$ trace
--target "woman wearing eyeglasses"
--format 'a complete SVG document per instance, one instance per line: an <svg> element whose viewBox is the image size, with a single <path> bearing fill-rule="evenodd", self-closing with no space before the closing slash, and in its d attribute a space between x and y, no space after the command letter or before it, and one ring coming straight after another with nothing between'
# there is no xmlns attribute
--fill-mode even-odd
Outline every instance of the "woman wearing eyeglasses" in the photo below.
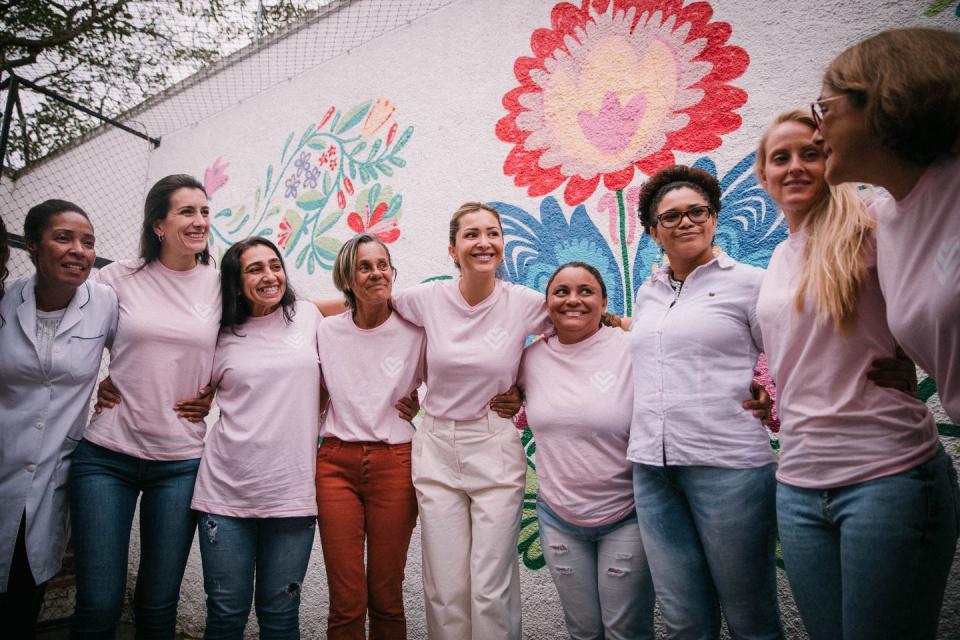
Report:
<svg viewBox="0 0 960 640"><path fill-rule="evenodd" d="M640 528L662 614L671 637L712 638L719 637L721 608L733 638L781 638L775 571L775 461L767 434L757 419L759 404L740 401L749 391L762 342L754 307L764 271L738 262L713 248L721 190L716 178L701 170L678 165L661 170L642 187L638 209L643 227L662 248L670 262L639 288L632 325L631 346L635 386L633 416L627 458L634 463L634 493Z"/></svg>
<svg viewBox="0 0 960 640"><path fill-rule="evenodd" d="M824 176L830 167L815 139L814 121L802 111L782 113L762 137L757 154L758 175L763 186L782 209L791 233L771 258L756 307L771 372L778 386L782 446L778 472L777 504L779 532L787 574L803 622L811 639L935 639L939 612L956 543L960 509L956 476L951 461L941 446L931 414L913 394L881 386L865 375L875 358L893 358L897 344L887 324L884 299L879 285L873 222L853 185L828 186Z"/></svg>
<svg viewBox="0 0 960 640"><path fill-rule="evenodd" d="M886 303L891 332L909 356L935 379L944 409L954 421L960 422L960 207L960 61L960 33L916 28L886 31L846 50L831 63L824 77L821 98L813 107L825 144L827 181L834 185L844 182L864 182L882 186L892 195L871 207L876 220L877 272Z"/></svg>

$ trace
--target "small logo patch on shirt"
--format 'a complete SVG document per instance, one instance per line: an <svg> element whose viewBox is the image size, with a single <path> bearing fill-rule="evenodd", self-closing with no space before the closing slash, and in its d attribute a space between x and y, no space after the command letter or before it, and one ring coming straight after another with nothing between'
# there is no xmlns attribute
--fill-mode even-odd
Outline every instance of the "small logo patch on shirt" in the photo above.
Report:
<svg viewBox="0 0 960 640"><path fill-rule="evenodd" d="M402 359L396 357L388 356L383 359L380 364L380 368L385 375L390 378L394 378L398 376L402 370L403 366L403 362Z"/></svg>
<svg viewBox="0 0 960 640"><path fill-rule="evenodd" d="M287 335L283 338L283 342L290 347L294 349L298 349L304 345L305 341L305 336L301 333L292 333Z"/></svg>
<svg viewBox="0 0 960 640"><path fill-rule="evenodd" d="M484 336L485 341L493 350L499 350L504 344L508 336L507 332L501 327L495 327L487 332Z"/></svg>
<svg viewBox="0 0 960 640"><path fill-rule="evenodd" d="M211 320L213 313L213 305L202 303L195 303L191 309L194 315L201 320L206 322Z"/></svg>
<svg viewBox="0 0 960 640"><path fill-rule="evenodd" d="M590 377L591 384L602 394L607 393L616 380L616 376L609 371L604 370L602 371L597 371Z"/></svg>
<svg viewBox="0 0 960 640"><path fill-rule="evenodd" d="M939 282L943 285L947 285L950 278L960 267L960 238L949 238L940 245L934 260L933 270Z"/></svg>

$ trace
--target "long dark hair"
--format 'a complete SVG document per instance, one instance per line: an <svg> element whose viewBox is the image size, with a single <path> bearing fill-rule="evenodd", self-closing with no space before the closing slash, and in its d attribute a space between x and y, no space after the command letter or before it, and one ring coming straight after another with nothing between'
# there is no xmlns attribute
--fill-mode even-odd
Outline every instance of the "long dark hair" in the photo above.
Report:
<svg viewBox="0 0 960 640"><path fill-rule="evenodd" d="M158 259L161 252L161 243L154 230L154 223L165 219L169 212L171 195L176 191L182 188L198 189L207 195L203 184L193 177L185 174L174 174L162 178L153 185L145 198L144 213L140 242L140 257L142 261L141 268ZM209 248L205 247L203 251L195 255L199 263L206 265L210 262Z"/></svg>
<svg viewBox="0 0 960 640"><path fill-rule="evenodd" d="M221 266L221 283L222 305L221 330L230 330L236 335L242 335L237 332L237 327L245 323L251 315L252 311L249 303L243 294L241 260L242 255L246 250L255 246L264 246L270 248L279 259L285 275L287 275L285 263L280 252L273 242L263 237L253 236L240 241L232 245L223 256ZM284 294L281 299L280 303L285 321L290 324L295 314L296 296L287 278Z"/></svg>

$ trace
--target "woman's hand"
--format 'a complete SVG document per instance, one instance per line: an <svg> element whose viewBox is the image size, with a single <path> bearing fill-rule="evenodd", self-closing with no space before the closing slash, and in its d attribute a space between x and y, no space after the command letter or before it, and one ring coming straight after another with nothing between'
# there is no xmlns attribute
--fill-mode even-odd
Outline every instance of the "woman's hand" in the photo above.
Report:
<svg viewBox="0 0 960 640"><path fill-rule="evenodd" d="M769 394L765 388L755 381L752 381L750 387L752 396L751 400L744 401L742 405L744 409L752 411L752 415L757 418L765 425L770 416L772 403Z"/></svg>
<svg viewBox="0 0 960 640"><path fill-rule="evenodd" d="M497 395L492 398L489 404L490 409L503 418L513 418L519 411L523 403L523 394L517 385L514 385L505 392Z"/></svg>
<svg viewBox="0 0 960 640"><path fill-rule="evenodd" d="M174 406L174 410L180 418L184 418L191 422L202 422L209 413L214 395L214 388L210 386L205 386L200 389L197 397L185 400L178 401Z"/></svg>
<svg viewBox="0 0 960 640"><path fill-rule="evenodd" d="M399 413L399 418L411 423L420 411L420 405L418 397L418 393L415 388L409 396L400 399L395 406Z"/></svg>
<svg viewBox="0 0 960 640"><path fill-rule="evenodd" d="M918 386L915 363L909 358L901 348L897 346L895 357L877 359L872 362L871 368L867 373L867 378L879 386L884 387L894 388L914 396L916 395Z"/></svg>
<svg viewBox="0 0 960 640"><path fill-rule="evenodd" d="M121 402L121 396L118 390L113 384L111 378L108 376L100 382L97 391L97 399L94 408L96 414L101 414L103 409L108 409L112 408Z"/></svg>

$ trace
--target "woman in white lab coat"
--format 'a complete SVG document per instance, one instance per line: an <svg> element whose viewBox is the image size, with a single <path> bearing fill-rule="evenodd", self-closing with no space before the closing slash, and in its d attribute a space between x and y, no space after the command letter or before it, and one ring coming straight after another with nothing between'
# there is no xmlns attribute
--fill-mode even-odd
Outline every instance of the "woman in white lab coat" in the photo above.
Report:
<svg viewBox="0 0 960 640"><path fill-rule="evenodd" d="M66 483L72 451L83 434L90 397L99 369L103 347L112 341L117 321L117 297L110 288L87 280L96 256L94 231L86 213L73 203L49 199L29 210L24 223L24 239L37 274L10 282L0 303L0 334L0 436L0 618L9 637L32 638L46 583L58 572L68 533Z"/></svg>

